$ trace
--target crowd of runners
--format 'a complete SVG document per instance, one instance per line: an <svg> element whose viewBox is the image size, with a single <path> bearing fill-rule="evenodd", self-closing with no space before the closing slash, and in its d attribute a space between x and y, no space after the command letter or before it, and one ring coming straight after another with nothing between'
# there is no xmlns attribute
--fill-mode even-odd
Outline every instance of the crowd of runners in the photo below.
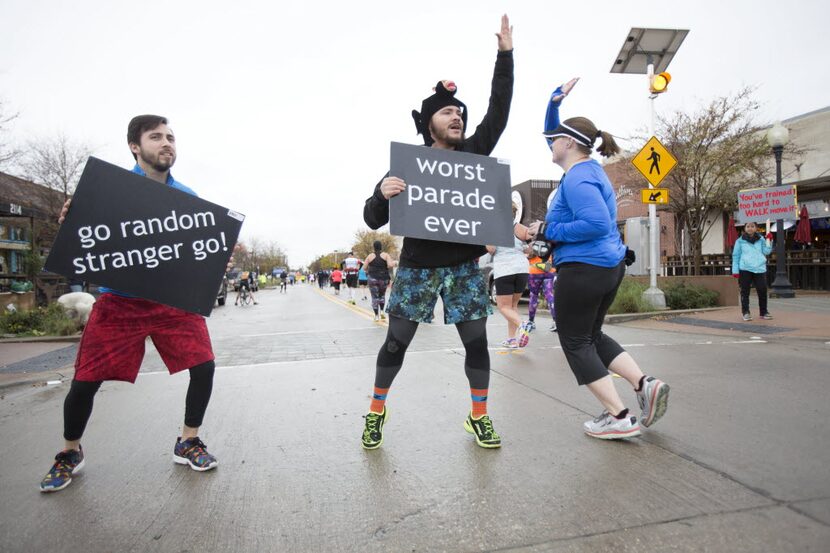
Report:
<svg viewBox="0 0 830 553"><path fill-rule="evenodd" d="M369 292L375 319L388 318L386 335L376 357L371 399L360 442L365 449L380 448L389 419L388 400L393 381L405 363L407 350L421 323L432 323L437 299L442 299L444 324L454 324L464 349L463 368L469 384L470 410L460 424L482 448L501 448L502 442L487 411L490 394L490 360L486 324L493 310L478 260L492 254L498 310L507 321L508 335L502 345L510 349L526 346L533 330L540 297L548 304L564 355L578 385L585 385L602 407L602 414L582 425L586 435L603 439L634 438L666 413L669 386L657 378L645 375L631 356L602 330L603 319L615 296L631 256L617 232L615 192L601 165L591 157L593 150L606 157L620 151L611 135L584 117L559 119L559 108L576 83L575 79L554 90L545 109L544 136L550 146L553 162L566 171L544 221L513 226L515 241L512 247L463 244L406 237L397 261L377 242L364 260L351 253L338 265L314 274L319 287L330 286L350 303ZM64 403L64 445L39 488L46 492L64 489L85 464L81 440L92 412L94 396L104 380L135 381L143 358L145 338L150 337L171 374L188 369L190 380L184 402L184 418L180 436L173 442L173 460L197 471L208 471L219 464L198 435L212 393L215 364L210 337L203 317L114 290L102 289L79 344L74 377ZM498 45L487 111L469 137L468 112L453 81L439 81L412 116L426 147L490 156L507 125L514 85L512 28L506 14L496 35ZM175 180L170 171L176 159L176 139L164 116L141 115L128 124L127 143L136 162L133 172L192 195L194 191ZM362 212L368 227L376 230L389 222L389 199L405 191L408 183L387 172L375 186ZM629 383L640 410L636 415L624 404L610 376L613 372ZM522 321L517 306L526 286L531 293L528 317ZM288 293L292 275L280 274L280 293ZM69 200L61 213L61 222L71 205Z"/></svg>

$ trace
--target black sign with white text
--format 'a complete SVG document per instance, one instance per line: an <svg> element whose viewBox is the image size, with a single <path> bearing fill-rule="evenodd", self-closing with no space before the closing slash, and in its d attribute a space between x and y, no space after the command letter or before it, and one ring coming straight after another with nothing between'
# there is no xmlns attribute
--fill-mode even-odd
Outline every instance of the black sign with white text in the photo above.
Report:
<svg viewBox="0 0 830 553"><path fill-rule="evenodd" d="M218 205L90 156L74 195L70 210L60 228L46 263L46 269L74 279L87 281L132 295L207 316L211 313L228 261L239 234L244 216Z"/></svg>
<svg viewBox="0 0 830 553"><path fill-rule="evenodd" d="M509 165L494 158L462 152L392 142L390 175L403 179L406 184L405 191L390 199L390 234L467 244L513 246L513 230Z"/></svg>

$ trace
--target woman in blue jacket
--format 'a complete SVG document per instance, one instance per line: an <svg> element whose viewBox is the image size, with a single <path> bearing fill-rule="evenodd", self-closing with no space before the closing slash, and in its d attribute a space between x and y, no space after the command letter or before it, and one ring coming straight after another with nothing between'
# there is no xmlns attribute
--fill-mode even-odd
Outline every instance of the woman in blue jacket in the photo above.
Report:
<svg viewBox="0 0 830 553"><path fill-rule="evenodd" d="M625 273L626 248L617 229L615 192L601 165L590 157L596 140L602 139L597 151L604 157L620 152L611 134L598 130L591 121L581 116L564 120L554 129L547 129L544 134L550 140L553 159L565 172L544 223L534 223L530 229L540 239L552 242L558 277L554 296L557 328L564 354L579 384L585 384L605 408L601 416L582 425L589 436L605 439L629 438L640 435L640 422L647 427L657 421L666 411L670 386L655 378L644 375L635 361L617 342L602 332L602 324ZM609 374L609 370L626 379L634 388L642 411L639 422L624 405ZM547 121L551 121L549 105Z"/></svg>
<svg viewBox="0 0 830 553"><path fill-rule="evenodd" d="M758 295L760 315L761 319L773 319L767 309L767 256L772 252L771 234L767 234L766 240L757 230L755 222L747 222L744 231L733 247L733 253L732 272L734 277L739 279L741 307L744 321L752 320L749 307L750 286L754 283Z"/></svg>

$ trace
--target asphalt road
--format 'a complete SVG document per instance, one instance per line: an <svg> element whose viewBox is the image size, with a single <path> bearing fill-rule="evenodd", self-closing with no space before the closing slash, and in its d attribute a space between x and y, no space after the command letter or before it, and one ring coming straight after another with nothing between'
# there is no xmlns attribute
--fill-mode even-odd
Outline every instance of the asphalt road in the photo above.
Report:
<svg viewBox="0 0 830 553"><path fill-rule="evenodd" d="M614 326L605 329L631 352L646 371L672 384L668 415L637 439L609 444L583 435L580 424L601 410L586 389L577 387L555 337L542 319L526 350L508 352L496 348L506 329L498 314L488 324L492 364L490 412L505 444L500 450L479 449L461 426L470 405L461 345L453 326L421 325L389 398L390 419L381 450L362 451L359 440L372 386L375 357L386 331L363 309L350 307L308 286L296 285L286 295L270 290L258 293L259 306L217 308L209 320L219 371L201 436L221 463L217 470L200 474L171 462L172 449L183 414L187 375L168 376L149 342L147 357L137 384L105 383L83 442L88 466L69 488L54 494L40 494L36 487L61 445L62 403L67 384L5 389L0 403L0 545L1 551L46 551L68 547L89 552L169 551L524 551L827 551L830 540L830 454L828 343L775 336L725 336ZM618 380L623 399L637 411L633 392Z"/></svg>

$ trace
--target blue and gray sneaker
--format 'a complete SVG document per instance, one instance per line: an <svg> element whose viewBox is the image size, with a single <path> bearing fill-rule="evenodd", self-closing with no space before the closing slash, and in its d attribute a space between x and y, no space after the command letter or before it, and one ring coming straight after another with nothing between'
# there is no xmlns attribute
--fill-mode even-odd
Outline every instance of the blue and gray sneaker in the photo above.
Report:
<svg viewBox="0 0 830 553"><path fill-rule="evenodd" d="M184 440L179 437L174 447L174 463L188 465L192 469L199 472L210 470L218 466L218 462L216 458L207 452L205 444L197 437L191 438Z"/></svg>
<svg viewBox="0 0 830 553"><path fill-rule="evenodd" d="M40 483L40 492L53 492L61 490L67 487L72 481L72 477L80 472L84 466L84 457L82 448L79 444L79 450L65 450L58 453L55 458L55 462L50 470Z"/></svg>
<svg viewBox="0 0 830 553"><path fill-rule="evenodd" d="M641 434L640 427L636 417L631 415L618 419L605 410L600 416L583 424L583 428L586 434L593 437L606 440L622 439L635 437Z"/></svg>
<svg viewBox="0 0 830 553"><path fill-rule="evenodd" d="M669 385L654 377L648 376L643 380L642 390L636 392L637 399L641 410L640 420L645 427L649 427L662 417L666 413L669 393L670 389Z"/></svg>

